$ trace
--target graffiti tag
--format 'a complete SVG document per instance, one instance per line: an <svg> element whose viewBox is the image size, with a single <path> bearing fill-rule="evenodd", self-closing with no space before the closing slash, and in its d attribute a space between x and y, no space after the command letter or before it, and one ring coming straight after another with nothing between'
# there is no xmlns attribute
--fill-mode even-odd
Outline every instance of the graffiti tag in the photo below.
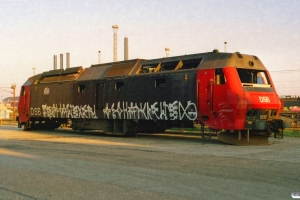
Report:
<svg viewBox="0 0 300 200"><path fill-rule="evenodd" d="M233 112L233 109L229 109L228 110L229 106L226 102L223 102L219 103L219 108L220 108L219 112L219 116L221 119L221 121L227 120L227 117L225 113L229 113Z"/></svg>
<svg viewBox="0 0 300 200"><path fill-rule="evenodd" d="M59 107L56 103L51 106L46 105L48 104L43 104L41 108L31 108L31 115L34 116L38 116L42 115L43 117L54 118L92 118L96 119L98 118L96 115L95 108L95 104L93 108L88 105L85 105L59 104Z"/></svg>
<svg viewBox="0 0 300 200"><path fill-rule="evenodd" d="M116 104L113 103L110 107L107 102L105 109L103 109L104 117L110 119L108 118L119 119L130 119L159 120L182 120L184 119L193 120L197 119L197 111L195 103L188 101L186 106L183 106L180 101L175 101L172 103L160 102L156 102L150 105L149 102L137 104L138 103L119 102Z"/></svg>

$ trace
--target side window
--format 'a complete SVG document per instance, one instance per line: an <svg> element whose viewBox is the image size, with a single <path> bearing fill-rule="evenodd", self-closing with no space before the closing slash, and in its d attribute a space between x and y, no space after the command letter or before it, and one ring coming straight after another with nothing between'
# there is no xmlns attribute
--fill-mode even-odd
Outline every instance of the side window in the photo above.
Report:
<svg viewBox="0 0 300 200"><path fill-rule="evenodd" d="M116 82L115 85L115 90L120 91L124 89L124 82Z"/></svg>
<svg viewBox="0 0 300 200"><path fill-rule="evenodd" d="M268 80L267 75L263 72L258 72L257 75L257 84L270 84Z"/></svg>
<svg viewBox="0 0 300 200"><path fill-rule="evenodd" d="M21 96L23 96L25 95L25 89L23 85L21 88L21 94L20 92Z"/></svg>
<svg viewBox="0 0 300 200"><path fill-rule="evenodd" d="M165 83L165 78L158 78L160 79L156 79L155 82L155 88L165 88L166 82Z"/></svg>
<svg viewBox="0 0 300 200"><path fill-rule="evenodd" d="M86 88L85 85L79 85L78 88L78 93L84 93Z"/></svg>
<svg viewBox="0 0 300 200"><path fill-rule="evenodd" d="M258 84L268 86L268 87L271 86L267 75L265 71L252 70L246 69L241 69L237 68L238 74L242 83L253 84Z"/></svg>
<svg viewBox="0 0 300 200"><path fill-rule="evenodd" d="M49 95L50 93L50 88L46 87L45 86L43 93L45 95Z"/></svg>
<svg viewBox="0 0 300 200"><path fill-rule="evenodd" d="M219 85L227 83L226 82L225 76L222 69L220 68L219 68L215 70L215 84Z"/></svg>

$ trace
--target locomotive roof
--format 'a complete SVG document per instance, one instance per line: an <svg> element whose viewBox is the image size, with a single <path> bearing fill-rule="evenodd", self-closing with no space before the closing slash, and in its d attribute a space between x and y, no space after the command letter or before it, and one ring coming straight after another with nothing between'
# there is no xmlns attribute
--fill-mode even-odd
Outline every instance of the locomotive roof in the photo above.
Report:
<svg viewBox="0 0 300 200"><path fill-rule="evenodd" d="M115 62L93 65L89 68L75 67L72 68L53 70L48 71L29 78L24 85L38 84L47 83L67 81L83 81L94 80L113 77L132 76L137 76L142 74L155 73L167 73L171 71L175 72L185 70L222 68L226 66L231 66L239 68L248 68L260 70L266 70L266 69L260 60L255 56L237 53L221 53L216 50L212 52L194 54L160 58L147 60L143 59L137 59Z"/></svg>

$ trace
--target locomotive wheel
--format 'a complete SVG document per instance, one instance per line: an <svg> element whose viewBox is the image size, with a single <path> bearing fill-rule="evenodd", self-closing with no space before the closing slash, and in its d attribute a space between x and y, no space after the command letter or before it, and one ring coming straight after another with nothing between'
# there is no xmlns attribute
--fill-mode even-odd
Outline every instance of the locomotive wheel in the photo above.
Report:
<svg viewBox="0 0 300 200"><path fill-rule="evenodd" d="M31 129L27 127L26 123L24 126L23 124L23 131L30 131Z"/></svg>
<svg viewBox="0 0 300 200"><path fill-rule="evenodd" d="M260 145L265 145L270 144L268 141L268 136L261 135L255 134L250 133L249 136L249 141L248 141L246 132L242 132L240 135L242 136L239 138L239 132L237 131L233 132L225 131L226 132L222 132L218 133L218 139L223 142L230 144L243 146Z"/></svg>
<svg viewBox="0 0 300 200"><path fill-rule="evenodd" d="M29 121L27 122L23 125L23 131L30 131L31 129L31 125Z"/></svg>
<svg viewBox="0 0 300 200"><path fill-rule="evenodd" d="M276 133L274 133L274 138L284 139L283 138L283 131L279 131Z"/></svg>

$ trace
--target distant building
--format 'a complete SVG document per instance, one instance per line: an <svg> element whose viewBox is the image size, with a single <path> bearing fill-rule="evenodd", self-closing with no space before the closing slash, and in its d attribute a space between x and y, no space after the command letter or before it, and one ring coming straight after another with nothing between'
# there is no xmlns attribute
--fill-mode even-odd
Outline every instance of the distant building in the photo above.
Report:
<svg viewBox="0 0 300 200"><path fill-rule="evenodd" d="M4 104L0 103L0 119L9 119L10 117L11 114L12 116L13 111L9 110Z"/></svg>
<svg viewBox="0 0 300 200"><path fill-rule="evenodd" d="M12 97L8 97L2 100L2 101L4 105L8 108L12 108L13 106L14 98ZM19 97L15 97L15 107L18 107L19 99Z"/></svg>

